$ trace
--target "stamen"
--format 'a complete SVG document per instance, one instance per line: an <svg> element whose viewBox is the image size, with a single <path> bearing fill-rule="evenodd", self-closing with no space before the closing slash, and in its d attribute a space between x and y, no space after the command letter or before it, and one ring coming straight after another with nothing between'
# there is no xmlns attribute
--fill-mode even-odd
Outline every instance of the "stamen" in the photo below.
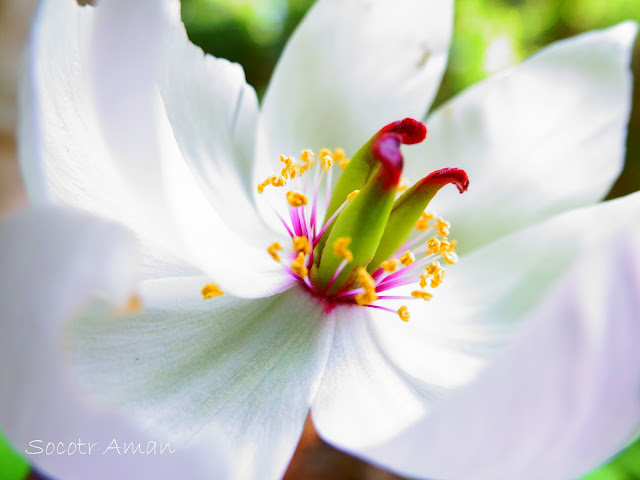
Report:
<svg viewBox="0 0 640 480"><path fill-rule="evenodd" d="M347 200L351 200L360 193L360 190L354 190L354 191L350 193L347 197Z"/></svg>
<svg viewBox="0 0 640 480"><path fill-rule="evenodd" d="M341 148L334 148L333 153L334 161L338 163L339 167L342 169L346 168L346 167L350 161L350 158L346 158L346 152Z"/></svg>
<svg viewBox="0 0 640 480"><path fill-rule="evenodd" d="M362 267L358 269L358 279L360 286L364 289L364 293L357 294L355 300L357 304L362 306L367 305L372 303L378 299L376 292L375 282L371 276L366 270L366 269Z"/></svg>
<svg viewBox="0 0 640 480"><path fill-rule="evenodd" d="M291 270L302 278L306 278L308 275L308 270L305 265L305 256L304 252L299 252L296 258L291 266Z"/></svg>
<svg viewBox="0 0 640 480"><path fill-rule="evenodd" d="M351 238L347 237L340 237L335 241L333 246L334 252L337 256L349 262L353 261L353 255L351 251L347 247L351 242Z"/></svg>
<svg viewBox="0 0 640 480"><path fill-rule="evenodd" d="M401 177L400 181L397 188L398 188L398 192L402 192L406 190L409 186L409 182L407 178L405 177Z"/></svg>
<svg viewBox="0 0 640 480"><path fill-rule="evenodd" d="M302 206L307 205L308 201L306 196L301 193L293 191L288 191L286 194L286 198L288 202L292 207L297 208Z"/></svg>
<svg viewBox="0 0 640 480"><path fill-rule="evenodd" d="M451 227L450 223L439 217L436 222L435 228L438 230L438 234L442 236L446 236L450 234L450 227Z"/></svg>
<svg viewBox="0 0 640 480"><path fill-rule="evenodd" d="M293 250L299 253L301 252L305 254L303 255L308 255L311 251L311 246L307 237L305 236L296 236L292 239L293 243Z"/></svg>
<svg viewBox="0 0 640 480"><path fill-rule="evenodd" d="M325 173L329 171L334 162L334 159L330 150L328 149L321 149L320 154L321 162L321 166Z"/></svg>
<svg viewBox="0 0 640 480"><path fill-rule="evenodd" d="M273 242L267 249L268 252L271 256L276 262L280 262L280 257L278 253L277 254L278 251L283 249L282 245L277 242ZM294 237L297 238L299 237Z"/></svg>
<svg viewBox="0 0 640 480"><path fill-rule="evenodd" d="M428 229L430 225L428 220L432 220L434 218L434 214L425 212L423 212L420 218L417 222L416 225L416 229L423 231Z"/></svg>
<svg viewBox="0 0 640 480"><path fill-rule="evenodd" d="M138 294L134 293L128 299L126 303L123 308L124 312L128 314L132 314L139 313L143 308L143 303L141 298Z"/></svg>
<svg viewBox="0 0 640 480"><path fill-rule="evenodd" d="M457 263L459 259L458 258L457 254L454 252L442 252L441 254L446 263L453 265Z"/></svg>
<svg viewBox="0 0 640 480"><path fill-rule="evenodd" d="M381 263L381 266L384 271L388 273L392 273L396 271L398 267L398 263L399 263L397 259L390 259Z"/></svg>
<svg viewBox="0 0 640 480"><path fill-rule="evenodd" d="M207 300L217 296L221 296L225 294L217 285L213 283L209 283L202 288L201 293L203 296L203 300Z"/></svg>
<svg viewBox="0 0 640 480"><path fill-rule="evenodd" d="M422 299L426 301L428 301L433 298L433 295L427 292L416 290L411 292L411 295L416 298Z"/></svg>
<svg viewBox="0 0 640 480"><path fill-rule="evenodd" d="M406 268L415 262L415 258L414 254L410 251L406 251L400 258L400 261Z"/></svg>
<svg viewBox="0 0 640 480"><path fill-rule="evenodd" d="M397 313L401 320L405 322L408 322L410 318L409 312L407 306L401 306L397 311Z"/></svg>

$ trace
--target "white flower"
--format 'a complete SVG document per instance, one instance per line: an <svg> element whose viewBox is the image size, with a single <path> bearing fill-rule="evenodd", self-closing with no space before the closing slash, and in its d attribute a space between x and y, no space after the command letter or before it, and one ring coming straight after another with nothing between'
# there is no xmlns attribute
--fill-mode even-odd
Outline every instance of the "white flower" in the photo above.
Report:
<svg viewBox="0 0 640 480"><path fill-rule="evenodd" d="M188 42L174 1L139 2L140 17L118 18L118 0L83 9L69 1L44 1L35 25L22 139L24 176L34 201L63 201L122 222L137 234L143 251L145 280L139 288L146 309L139 315L116 319L108 304L95 304L71 330L74 368L85 386L102 401L126 406L147 423L187 437L211 424L220 425L238 459L236 477L273 478L283 474L310 408L319 433L333 444L405 475L436 478L574 478L605 460L633 438L640 415L635 385L640 365L634 346L640 337L638 319L640 195L593 206L603 197L621 170L630 100L629 53L637 27L629 23L555 44L516 68L474 87L427 117L428 141L405 150L405 172L414 180L437 168L464 167L473 185L464 197L450 198L455 189L445 189L435 203L453 224L462 259L430 302L411 303L412 320L406 325L389 313L343 303L330 310L266 253L267 246L287 236L274 211L286 204L276 188L259 197L254 187L282 168L277 155L298 155L302 148L343 147L350 156L384 124L406 117L423 118L435 93L446 62L452 14L450 1L417 1L319 0L290 40L277 67L261 109L239 66L207 56ZM203 302L200 289L213 280L226 294ZM395 295L407 296L406 286Z"/></svg>
<svg viewBox="0 0 640 480"><path fill-rule="evenodd" d="M0 424L21 454L34 464L40 472L58 478L128 479L147 478L174 479L180 477L187 463L200 479L212 474L222 479L228 471L219 434L211 430L203 435L203 442L187 448L171 445L166 435L140 428L133 419L86 402L75 384L68 366L68 355L60 352L61 333L70 317L92 298L99 296L118 305L125 305L135 282L134 266L136 259L135 239L128 232L111 222L96 219L87 214L57 207L39 207L25 210L0 223L0 290L0 313L2 333L0 339ZM129 444L134 448L140 445L144 454L122 453ZM145 454L160 450L160 444L165 445L165 454Z"/></svg>

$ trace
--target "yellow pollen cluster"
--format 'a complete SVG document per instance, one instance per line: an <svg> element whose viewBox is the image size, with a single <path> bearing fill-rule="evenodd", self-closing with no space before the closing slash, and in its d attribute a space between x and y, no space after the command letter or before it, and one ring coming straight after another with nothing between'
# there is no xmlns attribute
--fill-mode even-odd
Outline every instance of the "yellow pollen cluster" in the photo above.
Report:
<svg viewBox="0 0 640 480"><path fill-rule="evenodd" d="M399 263L397 259L390 259L381 263L381 266L385 272L390 273L392 273L396 271L398 267L398 263Z"/></svg>
<svg viewBox="0 0 640 480"><path fill-rule="evenodd" d="M444 237L440 240L434 237L428 240L428 247L427 254L441 254L446 263L451 264L456 264L458 261L458 257L454 250L457 244L457 240L448 241L447 237Z"/></svg>
<svg viewBox="0 0 640 480"><path fill-rule="evenodd" d="M365 268L360 268L357 273L358 275L358 280L360 285L365 291L364 293L358 294L355 298L356 303L361 306L370 304L377 300L378 298L375 287L375 282L371 276L366 270Z"/></svg>
<svg viewBox="0 0 640 480"><path fill-rule="evenodd" d="M346 154L343 148L335 148L333 151L333 157L335 162L337 162L341 169L343 169L347 166L351 159L346 157Z"/></svg>
<svg viewBox="0 0 640 480"><path fill-rule="evenodd" d="M124 313L131 314L139 313L143 307L143 303L141 298L137 293L133 293L127 300L123 308Z"/></svg>
<svg viewBox="0 0 640 480"><path fill-rule="evenodd" d="M286 185L285 181L282 177L272 176L263 181L260 185L259 183L258 188L257 186L258 193L263 193L265 187L269 185L271 185L275 187L281 187Z"/></svg>
<svg viewBox="0 0 640 480"><path fill-rule="evenodd" d="M322 169L326 172L328 172L334 162L334 157L333 159L332 152L328 149L324 148L320 150L319 154L321 161L321 165Z"/></svg>
<svg viewBox="0 0 640 480"><path fill-rule="evenodd" d="M449 235L451 226L450 223L441 218L438 218L436 222L435 228L438 230L438 234L442 236L446 236Z"/></svg>
<svg viewBox="0 0 640 480"><path fill-rule="evenodd" d="M294 179L298 174L298 167L293 157L286 157L280 154L279 159L280 161L285 164L284 168L281 170L281 174L282 178L287 179Z"/></svg>
<svg viewBox="0 0 640 480"><path fill-rule="evenodd" d="M305 265L305 256L304 252L299 252L296 258L291 266L291 270L295 273L299 275L300 277L304 278L308 276L308 270Z"/></svg>
<svg viewBox="0 0 640 480"><path fill-rule="evenodd" d="M218 296L224 295L223 291L215 284L211 283L209 283L202 288L201 293L203 296L204 300L207 300L212 298Z"/></svg>
<svg viewBox="0 0 640 480"><path fill-rule="evenodd" d="M445 273L444 268L437 261L432 263L426 267L426 273L421 276L420 287L423 288L427 286L428 279L431 275L432 279L430 284L431 288L436 288L442 284Z"/></svg>
<svg viewBox="0 0 640 480"><path fill-rule="evenodd" d="M416 229L423 231L428 229L430 225L429 220L431 220L434 218L434 214L425 212L423 212L420 218L417 222L416 225Z"/></svg>
<svg viewBox="0 0 640 480"><path fill-rule="evenodd" d="M397 187L397 191L399 192L403 192L404 191L408 188L409 184L409 182L407 178L406 177L402 177Z"/></svg>
<svg viewBox="0 0 640 480"><path fill-rule="evenodd" d="M347 196L347 200L351 201L354 198L360 193L360 190L355 190L348 195Z"/></svg>
<svg viewBox="0 0 640 480"><path fill-rule="evenodd" d="M277 254L278 251L283 249L282 245L278 242L273 242L267 249L268 252L271 256L276 262L280 262L280 257L278 253Z"/></svg>
<svg viewBox="0 0 640 480"><path fill-rule="evenodd" d="M293 240L293 249L297 252L301 252L306 255L311 252L311 246L307 237L305 236L294 236L292 242Z"/></svg>
<svg viewBox="0 0 640 480"><path fill-rule="evenodd" d="M399 259L402 264L406 267L407 267L414 263L415 261L415 257L413 253L411 251L407 250Z"/></svg>
<svg viewBox="0 0 640 480"><path fill-rule="evenodd" d="M297 208L302 206L307 205L308 201L306 196L301 193L293 191L288 191L286 194L286 198L288 202L292 207Z"/></svg>
<svg viewBox="0 0 640 480"><path fill-rule="evenodd" d="M408 322L410 318L409 312L407 307L406 306L402 306L398 309L397 313L401 320L405 322Z"/></svg>
<svg viewBox="0 0 640 480"><path fill-rule="evenodd" d="M302 150L300 158L301 164L296 162L295 158L281 155L280 154L279 159L284 165L280 176L271 176L257 186L258 193L263 193L265 187L269 185L276 187L281 187L287 185L287 180L291 180L301 176L305 172L313 168L315 161L314 153L310 150Z"/></svg>
<svg viewBox="0 0 640 480"><path fill-rule="evenodd" d="M433 295L427 292L417 290L410 292L413 297L422 299L426 301L428 301L433 298Z"/></svg>
<svg viewBox="0 0 640 480"><path fill-rule="evenodd" d="M347 247L351 242L351 238L347 237L339 237L335 242L333 246L334 253L339 257L348 262L351 262L353 259L353 255L351 251Z"/></svg>

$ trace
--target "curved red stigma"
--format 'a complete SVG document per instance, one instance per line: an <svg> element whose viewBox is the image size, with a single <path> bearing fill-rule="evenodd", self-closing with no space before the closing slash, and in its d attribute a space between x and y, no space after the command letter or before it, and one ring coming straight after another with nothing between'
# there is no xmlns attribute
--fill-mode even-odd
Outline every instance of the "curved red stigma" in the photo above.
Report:
<svg viewBox="0 0 640 480"><path fill-rule="evenodd" d="M402 139L402 143L408 145L420 143L426 138L427 132L426 126L423 123L408 117L405 119L393 122L382 128L377 134L381 136L386 133L394 133L400 135Z"/></svg>
<svg viewBox="0 0 640 480"><path fill-rule="evenodd" d="M468 189L469 181L467 174L464 170L456 168L444 168L431 173L420 181L420 185L431 184L439 184L442 186L452 183L457 187L460 193L464 192Z"/></svg>

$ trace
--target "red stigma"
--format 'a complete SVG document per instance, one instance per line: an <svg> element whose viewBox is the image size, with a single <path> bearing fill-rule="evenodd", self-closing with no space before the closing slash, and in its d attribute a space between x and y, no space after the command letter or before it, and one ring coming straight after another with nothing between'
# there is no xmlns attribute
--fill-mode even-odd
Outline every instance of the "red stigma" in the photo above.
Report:
<svg viewBox="0 0 640 480"><path fill-rule="evenodd" d="M431 185L435 184L439 184L441 187L450 183L453 183L458 189L460 193L464 193L468 189L469 183L468 176L464 170L456 168L443 168L445 169L438 170L431 173L420 182L421 186L427 184Z"/></svg>
<svg viewBox="0 0 640 480"><path fill-rule="evenodd" d="M400 150L400 146L403 142L403 138L401 134L395 133L390 133L384 132L374 142L372 148L372 152L381 162L381 167L387 175L389 186L396 186L399 182L403 167L403 158Z"/></svg>
<svg viewBox="0 0 640 480"><path fill-rule="evenodd" d="M402 143L408 145L420 143L426 138L427 132L426 126L423 123L411 118L405 118L405 119L394 122L387 125L380 130L377 134L380 136L386 133L394 133L400 135Z"/></svg>

